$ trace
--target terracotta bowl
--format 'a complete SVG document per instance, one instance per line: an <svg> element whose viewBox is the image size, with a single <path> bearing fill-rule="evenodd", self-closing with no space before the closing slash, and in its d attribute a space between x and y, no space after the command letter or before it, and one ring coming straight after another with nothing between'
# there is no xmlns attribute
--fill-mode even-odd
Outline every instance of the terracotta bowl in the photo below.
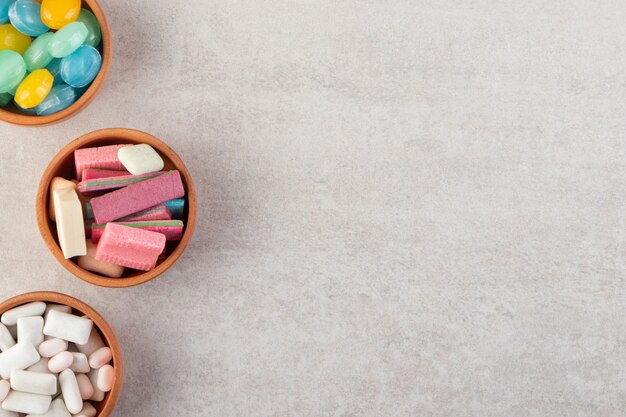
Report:
<svg viewBox="0 0 626 417"><path fill-rule="evenodd" d="M41 179L36 198L36 216L39 229L44 241L53 255L64 268L82 280L104 287L128 287L141 284L151 280L162 274L174 265L186 248L192 237L196 221L196 212L197 208L196 193L189 171L176 153L162 141L146 133L129 129L105 129L89 133L73 141L63 148L52 160L45 171ZM126 268L124 274L121 278L111 278L90 272L79 267L74 260L68 260L64 258L57 239L56 224L48 218L49 190L50 183L53 178L58 176L68 179L74 178L74 158L73 153L75 149L103 146L121 143L138 144L144 143L151 145L161 156L165 163L165 170L177 169L180 173L186 192L185 198L186 202L185 212L183 216L184 228L182 239L177 242L168 242L167 249L167 257L160 259L155 269L147 272Z"/></svg>
<svg viewBox="0 0 626 417"><path fill-rule="evenodd" d="M93 321L104 342L112 350L112 365L115 370L114 382L111 391L105 394L104 400L100 402L91 402L98 412L97 417L106 417L111 414L119 398L123 387L124 365L122 351L116 336L110 326L102 316L90 306L79 300L68 295L54 292L41 291L43 292L32 292L19 295L6 300L0 304L0 314L12 308L28 303L36 301L67 305L73 308L73 314L80 315L85 315Z"/></svg>
<svg viewBox="0 0 626 417"><path fill-rule="evenodd" d="M99 92L103 86L111 66L112 56L112 39L110 29L104 14L101 8L96 0L82 0L82 7L88 9L94 14L100 25L102 34L101 52L102 58L102 66L99 73L86 92L72 105L66 109L54 114L46 116L39 116L27 115L18 110L13 103L5 107L0 108L0 120L13 124L32 127L43 126L57 123L68 119L76 115L90 104Z"/></svg>

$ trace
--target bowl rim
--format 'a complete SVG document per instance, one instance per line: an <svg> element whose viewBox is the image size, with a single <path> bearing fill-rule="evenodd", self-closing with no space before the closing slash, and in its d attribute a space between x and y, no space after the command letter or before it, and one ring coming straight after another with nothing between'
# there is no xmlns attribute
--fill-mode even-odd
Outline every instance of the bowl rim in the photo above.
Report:
<svg viewBox="0 0 626 417"><path fill-rule="evenodd" d="M67 108L57 113L46 116L38 116L16 113L0 108L0 120L11 124L28 127L40 127L58 123L75 116L87 107L95 98L102 88L107 78L112 62L112 38L109 26L104 13L97 0L83 0L82 9L86 4L94 15L100 25L102 36L102 66L98 74L88 89L77 101Z"/></svg>
<svg viewBox="0 0 626 417"><path fill-rule="evenodd" d="M35 212L38 228L45 244L56 259L64 268L75 276L89 283L108 288L126 288L142 284L157 278L175 264L185 251L194 233L196 221L197 203L197 196L191 175L181 158L163 141L145 132L126 128L106 128L82 135L65 146L53 157L41 177L36 197ZM48 218L48 208L46 202L49 191L49 186L55 171L60 162L69 156L74 150L85 146L95 141L110 138L118 138L122 141L128 141L140 143L151 143L157 145L157 150L171 160L179 171L185 183L186 193L185 197L188 205L188 216L182 236L175 249L168 255L166 259L151 270L143 272L131 277L115 278L104 277L81 268L70 259L65 259L61 250L49 227Z"/></svg>
<svg viewBox="0 0 626 417"><path fill-rule="evenodd" d="M122 391L124 382L124 365L123 352L117 336L109 324L104 317L88 304L72 296L62 293L50 291L36 291L21 294L8 298L0 303L0 315L10 309L31 302L40 301L51 303L67 305L78 311L88 316L99 330L107 346L111 349L114 372L114 383L112 388L105 399L99 403L103 405L96 417L108 417L114 409L118 401Z"/></svg>

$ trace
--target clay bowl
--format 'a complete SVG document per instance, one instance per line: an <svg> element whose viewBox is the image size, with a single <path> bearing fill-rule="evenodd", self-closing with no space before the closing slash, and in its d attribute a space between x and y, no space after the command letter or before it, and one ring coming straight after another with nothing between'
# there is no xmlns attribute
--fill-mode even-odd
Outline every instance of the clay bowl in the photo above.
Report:
<svg viewBox="0 0 626 417"><path fill-rule="evenodd" d="M82 7L88 9L94 14L100 25L102 36L101 50L102 60L102 66L100 72L84 94L72 105L66 109L54 114L46 116L39 116L27 115L18 110L13 103L5 107L0 108L0 120L12 124L33 127L44 126L54 124L68 119L76 115L90 104L100 91L104 84L110 69L112 60L112 39L110 29L104 14L101 8L96 0L82 0Z"/></svg>
<svg viewBox="0 0 626 417"><path fill-rule="evenodd" d="M61 304L70 306L73 310L73 314L82 316L85 315L93 321L95 327L99 332L104 342L112 351L112 365L115 370L115 374L113 386L111 391L105 394L104 400L100 402L91 402L98 412L96 417L106 417L110 415L115 407L121 393L123 385L124 367L123 354L115 333L110 326L102 316L90 306L79 300L68 295L54 292L43 291L41 292L32 292L19 295L6 300L0 304L0 315L8 310L21 305L36 301L42 301L48 303Z"/></svg>
<svg viewBox="0 0 626 417"><path fill-rule="evenodd" d="M182 254L191 240L195 226L197 205L195 188L188 170L177 154L162 141L146 133L129 129L104 129L84 135L65 146L52 160L45 171L41 179L36 198L36 216L39 229L44 241L53 255L64 268L80 279L99 286L115 288L128 287L145 283L159 276L172 267ZM186 202L185 212L182 219L185 225L182 238L179 242L168 242L166 257L161 258L153 270L146 272L127 268L121 278L111 278L96 274L81 268L72 259L68 260L64 258L57 239L56 224L48 218L49 190L50 183L53 178L58 176L68 179L74 179L74 158L73 153L75 149L95 147L121 143L138 144L144 143L151 145L161 156L165 163L165 170L177 169L180 173L186 192L185 198Z"/></svg>

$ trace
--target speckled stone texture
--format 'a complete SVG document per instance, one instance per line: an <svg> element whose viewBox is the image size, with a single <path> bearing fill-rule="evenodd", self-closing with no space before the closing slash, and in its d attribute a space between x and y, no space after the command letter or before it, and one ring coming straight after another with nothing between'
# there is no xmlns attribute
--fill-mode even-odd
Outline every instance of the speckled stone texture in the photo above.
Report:
<svg viewBox="0 0 626 417"><path fill-rule="evenodd" d="M100 311L117 331L126 354L126 386L114 416L152 417L189 416L296 416L623 417L626 412L626 8L624 1L534 0L515 2L476 0L278 0L232 1L101 0L114 34L115 57L109 80L97 100L73 121L36 130L0 125L3 201L1 298L32 290L58 290L82 298ZM103 127L130 127L145 130L167 141L187 163L199 188L201 216L191 248L170 273L146 285L126 290L98 289L68 275L49 254L37 232L33 207L39 176L58 148L81 134Z"/></svg>

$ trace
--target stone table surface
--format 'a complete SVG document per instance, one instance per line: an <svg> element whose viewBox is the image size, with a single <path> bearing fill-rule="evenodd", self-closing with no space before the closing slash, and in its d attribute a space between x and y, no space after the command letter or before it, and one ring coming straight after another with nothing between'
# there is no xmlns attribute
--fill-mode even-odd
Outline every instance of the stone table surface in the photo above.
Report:
<svg viewBox="0 0 626 417"><path fill-rule="evenodd" d="M108 319L123 345L126 366L125 387L114 416L178 416L567 416L622 417L626 409L626 5L623 1L367 0L217 1L101 0L113 33L115 54L108 82L93 104L71 121L37 130L0 125L2 222L0 296L4 298L32 290L56 290L84 299ZM39 236L34 217L34 199L40 175L58 149L81 134L104 127L129 127L147 131L168 142L188 164L199 192L200 216L194 240L182 259L165 276L140 287L121 290L97 288L71 276L55 262Z"/></svg>

